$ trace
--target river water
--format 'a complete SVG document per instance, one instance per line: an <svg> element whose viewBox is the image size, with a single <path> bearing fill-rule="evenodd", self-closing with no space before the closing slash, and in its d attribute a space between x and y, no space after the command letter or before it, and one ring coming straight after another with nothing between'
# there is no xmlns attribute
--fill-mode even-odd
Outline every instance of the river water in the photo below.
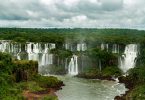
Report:
<svg viewBox="0 0 145 100"><path fill-rule="evenodd" d="M60 100L114 100L114 97L121 94L125 93L126 89L127 90L124 85L125 84L120 84L116 82L110 81L93 80L84 79L78 78L67 76L59 76L57 77L63 81L65 85L62 90L60 90L56 93L59 99Z"/></svg>

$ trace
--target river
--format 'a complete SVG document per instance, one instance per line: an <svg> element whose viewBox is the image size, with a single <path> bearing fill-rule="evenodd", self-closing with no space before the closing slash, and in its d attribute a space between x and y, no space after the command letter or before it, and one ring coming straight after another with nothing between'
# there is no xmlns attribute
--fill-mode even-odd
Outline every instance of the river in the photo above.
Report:
<svg viewBox="0 0 145 100"><path fill-rule="evenodd" d="M74 77L66 76L56 76L63 81L65 85L62 90L60 90L56 93L59 99L60 100L114 100L114 97L121 94L125 93L126 89L127 90L124 85L125 84L120 84L116 82L110 81L93 80L83 79Z"/></svg>

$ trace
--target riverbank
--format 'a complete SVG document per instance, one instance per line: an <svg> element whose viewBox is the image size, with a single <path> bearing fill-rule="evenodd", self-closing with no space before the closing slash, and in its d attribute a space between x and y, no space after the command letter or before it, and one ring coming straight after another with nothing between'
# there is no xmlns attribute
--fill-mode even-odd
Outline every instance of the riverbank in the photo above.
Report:
<svg viewBox="0 0 145 100"><path fill-rule="evenodd" d="M124 93L126 94L122 94L119 96L117 96L113 99L118 100L130 100L131 98L132 97L128 97L128 94L133 90L134 86L134 85L131 81L127 80L127 78L123 76L118 78L119 82L120 83L124 83L126 88L129 89Z"/></svg>
<svg viewBox="0 0 145 100"><path fill-rule="evenodd" d="M41 99L41 100L45 98L51 98L55 100L57 100L57 96L55 92L57 91L57 90L53 88L49 88L49 89L35 92L32 92L28 90L23 91L23 96L28 100L32 100L36 99L37 100Z"/></svg>
<svg viewBox="0 0 145 100"><path fill-rule="evenodd" d="M25 98L28 100L35 100L33 99L40 100L46 100L44 99L49 100L58 100L57 95L56 96L55 92L62 89L62 85L63 87L64 85L63 81L58 80L56 77L52 76L43 76L44 79L42 80L43 79L39 79L40 83L38 82L37 81L35 85L33 82L27 82L27 86L25 83L25 89L24 89L22 94L24 97ZM48 81L50 82L47 82Z"/></svg>
<svg viewBox="0 0 145 100"><path fill-rule="evenodd" d="M122 94L119 96L117 96L113 99L118 100L145 100L145 93L144 95L145 91L145 84L144 83L140 83L136 84L135 81L131 81L127 76L125 77L123 76L119 78L119 83L124 83L126 88L129 89L124 93L126 94Z"/></svg>
<svg viewBox="0 0 145 100"><path fill-rule="evenodd" d="M127 93L120 95L122 96L118 96L114 97L117 99L115 100L145 100L145 67L143 66L141 67L136 67L132 69L129 70L127 75L125 76L123 76L119 77L119 81L120 83L124 83L127 89L128 88L129 90L125 92Z"/></svg>

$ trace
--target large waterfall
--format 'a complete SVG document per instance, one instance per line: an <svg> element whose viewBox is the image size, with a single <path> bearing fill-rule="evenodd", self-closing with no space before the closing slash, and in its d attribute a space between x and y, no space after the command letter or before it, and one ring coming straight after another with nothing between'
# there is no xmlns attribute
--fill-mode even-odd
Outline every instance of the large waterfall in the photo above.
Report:
<svg viewBox="0 0 145 100"><path fill-rule="evenodd" d="M10 42L12 41L0 41L0 51L3 52L7 52L11 54L16 58L19 60L25 59L28 60L33 60L38 61L39 67L39 69L40 73L42 68L46 68L48 65L52 65L56 64L56 59L55 55L51 54L50 51L52 49L56 48L54 43L41 43L27 42L26 44L14 43ZM129 69L135 67L137 55L138 55L138 45L136 44L130 44L126 45L124 52L121 57L117 58L119 59L119 63L118 65L121 70L125 73ZM85 65L83 64L81 66L80 61L83 58L80 58L78 62L78 56L74 55L73 56L68 63L69 59L70 58L66 58L64 61L65 64L64 65L61 63L64 67L65 70L68 70L68 73L71 75L77 75L79 71L78 68L83 69ZM107 44L101 43L103 44L95 44L97 45L96 47L109 52L116 53L121 53L124 48L117 44ZM86 43L77 43L79 44L73 43L67 43L63 45L66 50L71 50L72 52L79 51L85 51L90 48L89 47ZM101 61L99 61L100 71L101 69ZM79 65L78 63L79 61ZM85 62L81 62L83 63ZM58 66L57 64L56 66Z"/></svg>
<svg viewBox="0 0 145 100"><path fill-rule="evenodd" d="M68 74L73 75L77 75L78 73L78 56L74 55L72 56L74 57L72 57L68 67Z"/></svg>
<svg viewBox="0 0 145 100"><path fill-rule="evenodd" d="M29 42L24 45L25 49L23 48L24 50L22 50L22 48L21 44L17 43L13 43L10 41L0 41L0 51L2 52L6 52L10 53L19 60L24 59L29 60L33 60L38 61L39 66L44 66L48 65L53 64L53 54L50 54L49 51L50 50L55 48L55 44L51 43L37 43ZM28 56L25 58L21 55L22 51L25 51L22 53L26 53L24 54ZM40 70L40 67L39 68Z"/></svg>
<svg viewBox="0 0 145 100"><path fill-rule="evenodd" d="M124 53L119 59L119 68L122 69L122 70L124 73L128 71L130 68L134 68L136 63L136 59L138 54L138 45L136 44L128 44L130 45L126 45Z"/></svg>
<svg viewBox="0 0 145 100"><path fill-rule="evenodd" d="M39 66L43 66L48 65L53 63L52 59L53 61L53 55L49 53L49 50L53 49L54 47L55 49L55 44L50 43L52 44L43 44L45 45L43 50L42 48L42 45L38 43L34 44L36 43L28 43L25 47L26 50L28 54L28 60L33 60L38 61L39 65Z"/></svg>

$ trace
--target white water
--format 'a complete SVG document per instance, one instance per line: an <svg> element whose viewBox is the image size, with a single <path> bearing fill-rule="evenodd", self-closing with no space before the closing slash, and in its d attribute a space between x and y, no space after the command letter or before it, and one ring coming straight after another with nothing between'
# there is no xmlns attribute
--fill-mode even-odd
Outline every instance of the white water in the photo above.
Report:
<svg viewBox="0 0 145 100"><path fill-rule="evenodd" d="M125 73L130 69L135 67L137 55L138 55L138 45L136 44L128 44L130 45L126 45L124 53L119 59L119 67L122 71L123 69L124 74Z"/></svg>
<svg viewBox="0 0 145 100"><path fill-rule="evenodd" d="M85 43L79 43L81 44L77 44L77 51L83 51L87 50L87 47Z"/></svg>
<svg viewBox="0 0 145 100"><path fill-rule="evenodd" d="M21 53L22 51L26 51L26 55L27 55L26 59L31 60L39 61L38 62L39 66L44 66L53 64L53 59L54 59L53 55L49 53L49 50L55 48L55 44L51 43L44 43L46 44L36 43L30 42L25 44L25 50L21 50L21 44L16 43L12 43L9 41L0 41L0 51L2 52L6 52L10 53L19 60L23 59L22 58ZM135 66L136 62L136 58L138 54L138 46L135 44L130 44L125 47L125 49L124 53L119 59L119 68L123 70L123 72L127 72L128 69L136 67ZM71 59L70 63L68 63L66 62L70 59L65 58L67 59L65 62L65 68L68 69L68 73L71 75L77 75L78 73L78 58L75 54ZM87 50L87 47L85 43L78 43L76 46L73 47L73 45L68 43L69 44L65 44L65 48L70 50L74 50L74 48L75 47L76 47L75 49L78 51L83 51ZM113 48L109 48L110 46L107 44L103 44L102 42L101 46L101 50L112 50L113 53L119 53L119 45L115 44L112 47ZM44 48L43 46L44 44ZM101 66L101 64L99 65ZM101 67L99 68L101 69Z"/></svg>
<svg viewBox="0 0 145 100"><path fill-rule="evenodd" d="M74 57L72 57L68 67L68 74L71 75L77 75L78 73L78 56L74 55L72 56Z"/></svg>
<svg viewBox="0 0 145 100"><path fill-rule="evenodd" d="M75 45L74 45L70 43L65 43L64 45L66 50L75 51L86 51L87 49L87 47L86 43L79 43ZM75 47L77 48L74 48Z"/></svg>
<svg viewBox="0 0 145 100"><path fill-rule="evenodd" d="M26 55L27 55L26 60L33 60L38 61L39 66L44 66L48 65L53 64L53 54L50 54L49 51L50 50L55 48L55 44L51 43L47 44L49 43L44 44L44 48L42 48L42 44L38 43L28 42L30 43L26 43L25 46L25 50L22 51L25 51ZM19 60L23 59L22 58L21 54L22 50L20 49L22 49L21 44L15 43L11 43L11 41L0 41L0 51L2 52L6 52L10 53Z"/></svg>
<svg viewBox="0 0 145 100"><path fill-rule="evenodd" d="M113 53L119 53L119 45L115 44L113 44L112 54Z"/></svg>
<svg viewBox="0 0 145 100"><path fill-rule="evenodd" d="M109 45L110 44L106 44L102 43L101 46L101 50L106 50L108 53Z"/></svg>
<svg viewBox="0 0 145 100"><path fill-rule="evenodd" d="M93 80L84 79L72 77L66 76L56 76L59 78L63 81L65 85L62 90L57 91L56 93L58 97L59 100L114 100L114 97L121 94L124 94L127 89L124 88L126 87L122 84L120 84L116 82L109 81Z"/></svg>

